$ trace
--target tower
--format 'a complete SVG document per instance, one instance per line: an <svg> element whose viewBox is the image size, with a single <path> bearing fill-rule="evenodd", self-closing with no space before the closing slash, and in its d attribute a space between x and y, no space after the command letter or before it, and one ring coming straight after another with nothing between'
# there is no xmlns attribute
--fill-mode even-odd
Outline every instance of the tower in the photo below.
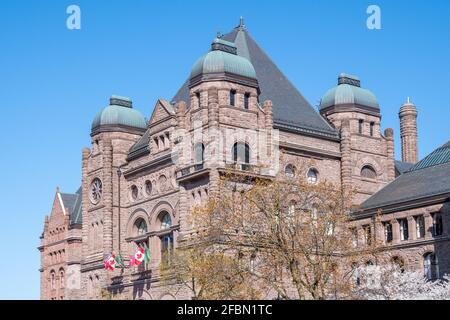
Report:
<svg viewBox="0 0 450 320"><path fill-rule="evenodd" d="M394 179L395 173L393 146L393 129L387 129L382 135L380 108L376 97L370 90L362 88L359 77L343 73L338 76L338 85L330 89L323 97L320 104L320 113L325 118L340 132L341 150L341 183L344 188L356 187L357 191L355 202L359 204L377 191L383 186Z"/></svg>
<svg viewBox="0 0 450 320"><path fill-rule="evenodd" d="M106 282L105 273L101 272L103 265L104 255L120 251L120 192L120 179L119 170L126 162L126 157L129 150L144 133L147 128L146 120L140 112L132 107L132 101L128 98L116 96L111 96L109 105L98 112L92 123L91 134L92 149L84 148L82 154L82 218L83 222L82 231L82 269L81 283L82 289L86 294L85 298L90 299L98 297L101 289Z"/></svg>
<svg viewBox="0 0 450 320"><path fill-rule="evenodd" d="M406 102L401 106L399 114L400 122L400 129L402 156L402 162L414 163L418 162L418 154L417 131L417 110L415 105L411 103L409 97Z"/></svg>

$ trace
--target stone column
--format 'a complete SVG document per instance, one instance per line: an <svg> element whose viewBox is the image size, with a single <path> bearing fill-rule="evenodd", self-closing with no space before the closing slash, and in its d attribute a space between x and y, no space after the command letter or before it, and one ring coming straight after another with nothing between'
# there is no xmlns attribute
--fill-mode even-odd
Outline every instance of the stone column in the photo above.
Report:
<svg viewBox="0 0 450 320"><path fill-rule="evenodd" d="M418 161L418 154L417 131L417 113L416 106L409 101L408 98L408 102L401 106L399 114L400 122L401 143L402 147L402 159L404 162L415 163Z"/></svg>
<svg viewBox="0 0 450 320"><path fill-rule="evenodd" d="M89 189L90 182L88 176L88 163L91 152L89 148L83 148L82 153L82 260L89 255L89 238L88 240L89 233L89 221L88 217L89 197L90 190ZM81 290L86 293L87 283L87 278L83 272L80 276L81 278Z"/></svg>
<svg viewBox="0 0 450 320"><path fill-rule="evenodd" d="M273 135L272 137L273 123L273 105L271 100L265 100L263 106L265 114L265 126L267 141L266 147L267 149L267 155L266 155L269 161L273 160L275 159L271 159L273 153L272 146L272 141Z"/></svg>
<svg viewBox="0 0 450 320"><path fill-rule="evenodd" d="M417 240L416 225L414 217L410 217L412 216L408 217L407 216L408 226L409 240Z"/></svg>
<svg viewBox="0 0 450 320"><path fill-rule="evenodd" d="M391 220L393 236L393 240L392 243L396 244L400 243L400 228L398 220L394 219L392 220Z"/></svg>
<svg viewBox="0 0 450 320"><path fill-rule="evenodd" d="M428 213L428 212L424 214L425 233L425 238L430 239L428 238L432 238L432 237L433 219L430 213Z"/></svg>
<svg viewBox="0 0 450 320"><path fill-rule="evenodd" d="M341 176L342 187L345 191L352 187L352 172L351 149L351 141L350 120L346 119L342 121L341 130Z"/></svg>
<svg viewBox="0 0 450 320"><path fill-rule="evenodd" d="M109 138L104 140L103 157L104 166L103 177L103 202L104 206L103 211L103 252L107 253L112 252L113 247L112 244L113 240L112 233L113 228L112 223L113 223L112 219L113 211L112 213L113 188L112 171L113 153L113 149L112 142Z"/></svg>
<svg viewBox="0 0 450 320"><path fill-rule="evenodd" d="M384 134L385 134L387 146L387 172L388 180L392 182L395 178L395 168L394 147L394 136L393 129L389 128L387 129L386 129Z"/></svg>

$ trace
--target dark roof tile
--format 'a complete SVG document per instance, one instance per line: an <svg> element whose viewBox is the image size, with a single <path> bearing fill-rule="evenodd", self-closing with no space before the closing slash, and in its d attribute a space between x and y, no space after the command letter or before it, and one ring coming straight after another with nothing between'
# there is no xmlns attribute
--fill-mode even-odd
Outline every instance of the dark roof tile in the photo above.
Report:
<svg viewBox="0 0 450 320"><path fill-rule="evenodd" d="M251 61L255 69L261 93L260 96L260 101L271 100L273 104L274 124L283 127L291 127L303 129L309 133L327 137L338 138L338 133L308 102L279 69L253 39L245 28L237 27L231 32L223 36L222 39L235 43L239 55L245 57ZM182 100L189 103L189 78L183 85L172 100L172 104Z"/></svg>

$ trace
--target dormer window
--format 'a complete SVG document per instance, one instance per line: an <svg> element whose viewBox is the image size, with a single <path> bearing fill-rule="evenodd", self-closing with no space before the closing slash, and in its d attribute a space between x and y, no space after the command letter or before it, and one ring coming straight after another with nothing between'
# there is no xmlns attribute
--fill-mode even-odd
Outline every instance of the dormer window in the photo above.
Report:
<svg viewBox="0 0 450 320"><path fill-rule="evenodd" d="M244 109L248 110L249 108L249 103L250 95L249 93L245 93L244 98Z"/></svg>
<svg viewBox="0 0 450 320"><path fill-rule="evenodd" d="M235 106L236 100L236 92L235 90L231 90L230 93L230 104L231 106Z"/></svg>

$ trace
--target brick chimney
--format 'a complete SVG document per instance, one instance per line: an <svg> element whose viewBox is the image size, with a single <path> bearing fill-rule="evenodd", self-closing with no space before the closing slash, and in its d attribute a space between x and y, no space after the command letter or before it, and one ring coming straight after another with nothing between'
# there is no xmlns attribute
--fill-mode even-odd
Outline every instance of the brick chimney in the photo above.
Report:
<svg viewBox="0 0 450 320"><path fill-rule="evenodd" d="M407 102L401 106L399 114L400 122L400 128L402 151L402 161L410 163L418 163L418 154L417 131L417 111L416 107L408 98Z"/></svg>

